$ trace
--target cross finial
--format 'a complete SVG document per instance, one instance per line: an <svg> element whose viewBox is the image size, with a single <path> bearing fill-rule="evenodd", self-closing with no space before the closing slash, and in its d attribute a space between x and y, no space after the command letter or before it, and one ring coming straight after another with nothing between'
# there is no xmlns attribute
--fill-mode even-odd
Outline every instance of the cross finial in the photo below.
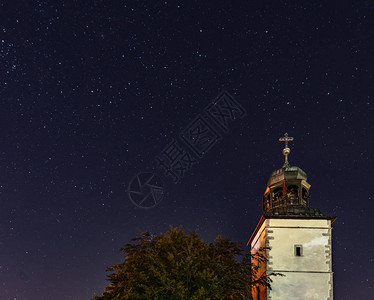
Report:
<svg viewBox="0 0 374 300"><path fill-rule="evenodd" d="M288 137L288 133L285 133L284 136L285 137L279 138L279 141L284 141L285 143L285 148L288 148L288 141L292 141L295 139L292 137Z"/></svg>
<svg viewBox="0 0 374 300"><path fill-rule="evenodd" d="M287 132L286 134L285 132L284 137L280 138L279 137L279 141L281 141L285 142L285 148L283 149L283 153L285 157L285 162L283 166L283 168L286 168L290 166L290 165L288 161L288 156L290 153L290 149L288 147L288 143L289 141L293 141L294 139L293 137L289 137Z"/></svg>

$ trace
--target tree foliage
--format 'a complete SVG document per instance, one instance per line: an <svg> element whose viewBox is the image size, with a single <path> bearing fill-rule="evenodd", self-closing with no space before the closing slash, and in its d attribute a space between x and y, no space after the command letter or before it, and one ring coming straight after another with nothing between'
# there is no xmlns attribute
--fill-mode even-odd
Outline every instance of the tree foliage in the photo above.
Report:
<svg viewBox="0 0 374 300"><path fill-rule="evenodd" d="M260 252L253 256L248 253L244 254L244 250L240 244L218 236L213 243L205 243L195 231L187 233L181 228L171 228L168 232L158 235L153 235L147 232L143 232L140 237L134 239L122 249L125 255L125 262L113 265L106 271L113 272L108 275L109 283L102 296L93 298L96 300L119 299L157 299L161 300L170 299L252 299L251 294L252 287L259 285L270 287L271 280L269 276L263 275L258 277L258 264L252 264L250 259L265 262L265 257Z"/></svg>

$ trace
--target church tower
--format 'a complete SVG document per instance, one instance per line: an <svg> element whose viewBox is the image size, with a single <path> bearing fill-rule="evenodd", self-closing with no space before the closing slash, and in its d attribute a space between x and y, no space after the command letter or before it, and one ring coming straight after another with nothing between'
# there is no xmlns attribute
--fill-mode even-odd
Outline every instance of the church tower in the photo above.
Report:
<svg viewBox="0 0 374 300"><path fill-rule="evenodd" d="M266 248L265 252L268 262L263 262L258 275L276 273L281 273L286 276L272 277L271 289L264 287L256 287L253 291L253 299L260 300L323 300L333 300L333 282L332 261L331 224L337 218L323 215L319 209L311 208L309 204L309 191L311 186L307 181L307 174L298 167L290 165L288 161L289 150L288 142L294 139L286 135L278 140L286 142L283 152L285 158L285 162L282 168L273 172L270 176L263 198L263 215L249 240L247 246L250 245L252 254L256 253L261 248Z"/></svg>

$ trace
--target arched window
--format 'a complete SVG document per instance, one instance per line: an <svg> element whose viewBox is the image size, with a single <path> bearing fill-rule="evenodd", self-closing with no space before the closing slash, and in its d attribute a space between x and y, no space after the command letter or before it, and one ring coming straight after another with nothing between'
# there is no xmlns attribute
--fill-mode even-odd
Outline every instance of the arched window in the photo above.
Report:
<svg viewBox="0 0 374 300"><path fill-rule="evenodd" d="M297 197L298 193L298 186L294 185L289 185L287 188L287 193L290 193L292 195L296 195Z"/></svg>
<svg viewBox="0 0 374 300"><path fill-rule="evenodd" d="M289 185L287 188L287 194L286 192L288 203L289 204L297 204L298 202L298 186L294 185Z"/></svg>
<svg viewBox="0 0 374 300"><path fill-rule="evenodd" d="M275 189L273 193L274 197L273 199L276 201L279 201L283 195L283 192L282 188L279 188Z"/></svg>
<svg viewBox="0 0 374 300"><path fill-rule="evenodd" d="M273 195L272 208L277 207L284 204L283 189L284 188L280 187L274 190Z"/></svg>
<svg viewBox="0 0 374 300"><path fill-rule="evenodd" d="M304 187L303 186L302 191L301 203L306 206L308 205L308 201L309 195L308 190Z"/></svg>
<svg viewBox="0 0 374 300"><path fill-rule="evenodd" d="M302 189L302 199L306 200L305 201L309 198L309 194L306 188L304 186Z"/></svg>

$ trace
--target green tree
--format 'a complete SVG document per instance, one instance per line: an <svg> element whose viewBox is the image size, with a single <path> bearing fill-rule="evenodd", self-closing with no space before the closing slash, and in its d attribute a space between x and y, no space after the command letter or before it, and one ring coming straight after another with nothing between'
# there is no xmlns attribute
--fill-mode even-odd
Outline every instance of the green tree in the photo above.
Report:
<svg viewBox="0 0 374 300"><path fill-rule="evenodd" d="M153 235L147 232L143 232L140 237L133 239L131 244L127 244L122 250L125 255L125 262L113 265L106 271L113 272L107 276L110 283L105 290L102 296L93 298L94 300L121 299L157 299L162 300L193 299L252 299L251 291L254 286L261 285L270 287L271 280L270 276L280 274L274 274L258 276L258 265L252 261L265 262L265 257L260 252L253 256L245 252L240 244L218 236L213 243L205 243L195 231L187 233L181 228L171 228L168 232L158 235Z"/></svg>

